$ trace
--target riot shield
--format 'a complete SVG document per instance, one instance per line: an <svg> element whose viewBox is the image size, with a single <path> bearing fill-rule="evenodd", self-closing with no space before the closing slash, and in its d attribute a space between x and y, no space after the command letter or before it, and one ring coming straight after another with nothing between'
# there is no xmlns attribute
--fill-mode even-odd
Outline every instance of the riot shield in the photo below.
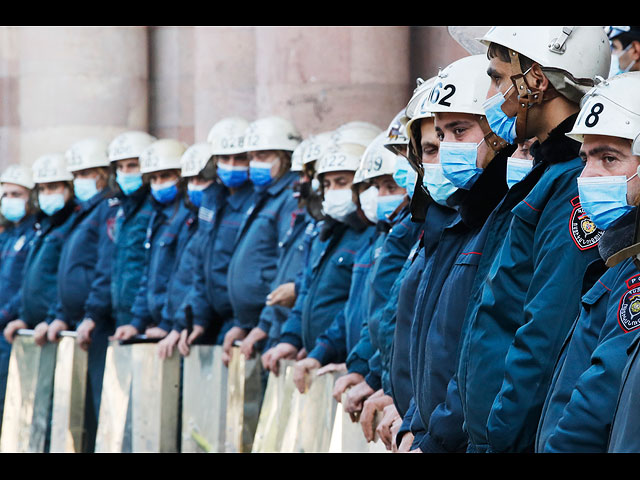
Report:
<svg viewBox="0 0 640 480"><path fill-rule="evenodd" d="M258 422L263 393L261 376L262 368L260 359L257 355L247 360L240 351L239 347L233 346L228 367L227 406L225 446L225 451L233 453L250 453Z"/></svg>
<svg viewBox="0 0 640 480"><path fill-rule="evenodd" d="M76 332L60 332L61 337L58 343L54 382L51 427L50 452L55 453L80 453L85 451L85 427L84 422L86 388L87 382L88 353L80 348L76 342Z"/></svg>
<svg viewBox="0 0 640 480"><path fill-rule="evenodd" d="M222 361L222 347L210 345L193 345L189 355L183 359L182 406L182 434L181 451L186 453L209 452L224 452L224 445L226 429L227 375L227 370Z"/></svg>
<svg viewBox="0 0 640 480"><path fill-rule="evenodd" d="M54 375L57 348L57 344L47 343L41 347L35 344L32 330L20 329L17 333L12 344L7 382L2 429L0 436L0 451L17 453L32 452L45 452L50 425Z"/></svg>

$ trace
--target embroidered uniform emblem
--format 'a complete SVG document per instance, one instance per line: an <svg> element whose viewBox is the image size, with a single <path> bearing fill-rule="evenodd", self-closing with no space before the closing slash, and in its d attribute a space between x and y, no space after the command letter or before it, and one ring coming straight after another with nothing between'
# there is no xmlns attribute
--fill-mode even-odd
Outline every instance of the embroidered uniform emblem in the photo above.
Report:
<svg viewBox="0 0 640 480"><path fill-rule="evenodd" d="M598 229L584 211L584 210L580 204L579 197L577 196L571 200L572 207L574 207L570 216L569 227L571 236L577 247L581 250L586 250L592 248L597 245L604 231Z"/></svg>
<svg viewBox="0 0 640 480"><path fill-rule="evenodd" d="M640 327L640 275L637 275L625 281L628 289L620 300L618 311L618 322L621 328L626 332L632 331Z"/></svg>

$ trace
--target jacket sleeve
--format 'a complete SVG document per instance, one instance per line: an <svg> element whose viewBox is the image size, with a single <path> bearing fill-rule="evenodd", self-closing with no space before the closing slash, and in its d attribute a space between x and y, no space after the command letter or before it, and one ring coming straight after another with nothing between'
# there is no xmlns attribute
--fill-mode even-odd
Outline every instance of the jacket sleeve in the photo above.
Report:
<svg viewBox="0 0 640 480"><path fill-rule="evenodd" d="M91 318L97 323L101 323L108 322L111 312L111 271L112 261L115 250L115 245L113 235L113 230L117 208L113 206L109 207L107 202L104 216L100 225L98 251L99 253L95 269L95 273L88 297L85 303L85 318Z"/></svg>
<svg viewBox="0 0 640 480"><path fill-rule="evenodd" d="M371 342L368 325L368 322L365 316L362 323L360 334L358 341L348 353L346 361L347 368L349 373L358 373L364 377L369 373L369 360L375 351Z"/></svg>
<svg viewBox="0 0 640 480"><path fill-rule="evenodd" d="M579 378L564 409L555 429L549 437L544 452L558 452L603 453L607 451L610 426L615 413L621 376L627 361L626 350L636 335L623 333L617 325L612 325L616 331L610 332L594 351L590 361L590 366Z"/></svg>
<svg viewBox="0 0 640 480"><path fill-rule="evenodd" d="M341 362L347 357L346 344L346 329L344 309L341 309L328 328L318 336L313 350L307 356L317 359L322 365L326 365L330 363L336 363Z"/></svg>
<svg viewBox="0 0 640 480"><path fill-rule="evenodd" d="M302 334L302 310L308 290L308 282L306 278L302 283L301 290L298 295L295 303L287 319L282 326L278 343L288 343L294 346L299 350L303 347Z"/></svg>
<svg viewBox="0 0 640 480"><path fill-rule="evenodd" d="M532 217L524 218L515 213L505 244L511 247L500 252L502 264L518 265L527 261L532 261L532 272L525 295L523 312L512 312L514 322L519 325L505 357L505 374L501 388L494 401L487 423L487 435L491 452L528 451L533 447L539 418L558 354L569 330L579 312L582 289L582 280L589 263L599 258L597 244L586 250L579 249L570 232L570 220L574 206L569 199L577 197L576 174L564 176L557 180L554 190L544 206L537 209L527 203L518 205ZM518 269L512 268L514 276Z"/></svg>
<svg viewBox="0 0 640 480"><path fill-rule="evenodd" d="M148 306L147 297L149 262L148 255L147 257L141 277L135 300L131 308L132 318L133 318L131 324L133 326L138 330L139 334L143 334L147 326L151 323L152 319Z"/></svg>
<svg viewBox="0 0 640 480"><path fill-rule="evenodd" d="M435 407L430 418L427 422L427 430L420 443L420 449L426 453L460 453L465 452L467 448L468 438L463 428L464 420L464 416L456 379L455 374L447 386L447 389L445 401Z"/></svg>

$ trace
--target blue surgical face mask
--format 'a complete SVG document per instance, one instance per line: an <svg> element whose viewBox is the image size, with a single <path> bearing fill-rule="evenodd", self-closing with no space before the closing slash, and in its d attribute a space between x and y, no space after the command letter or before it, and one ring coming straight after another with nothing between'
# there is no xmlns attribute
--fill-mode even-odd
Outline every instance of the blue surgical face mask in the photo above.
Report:
<svg viewBox="0 0 640 480"><path fill-rule="evenodd" d="M84 202L88 200L94 196L99 192L96 185L96 180L91 178L77 178L73 180L74 188L74 193L76 197L80 202Z"/></svg>
<svg viewBox="0 0 640 480"><path fill-rule="evenodd" d="M408 160L403 156L399 155L395 166L395 170L392 176L400 188L405 188L409 196L412 197L414 192L417 179L417 173L411 166Z"/></svg>
<svg viewBox="0 0 640 480"><path fill-rule="evenodd" d="M516 117L508 117L501 108L505 101L505 96L513 86L513 84L504 94L500 92L486 100L483 104L483 107L487 121L492 131L504 140L511 144L514 144L516 139Z"/></svg>
<svg viewBox="0 0 640 480"><path fill-rule="evenodd" d="M151 184L151 193L154 198L159 202L163 204L167 204L172 202L176 197L178 193L177 180L170 181L164 182L160 184Z"/></svg>
<svg viewBox="0 0 640 480"><path fill-rule="evenodd" d="M26 203L25 199L4 197L0 203L0 211L5 218L11 222L18 223L26 214Z"/></svg>
<svg viewBox="0 0 640 480"><path fill-rule="evenodd" d="M60 210L65 206L65 201L64 194L60 193L54 194L44 194L40 193L38 196L38 201L40 208L46 215L50 216L54 214Z"/></svg>
<svg viewBox="0 0 640 480"><path fill-rule="evenodd" d="M441 142L439 150L440 161L443 169L444 175L458 188L469 190L482 173L484 169L477 167L477 148L484 140L479 143L449 142Z"/></svg>
<svg viewBox="0 0 640 480"><path fill-rule="evenodd" d="M610 67L609 78L620 74L629 72L636 62L634 59L627 67L623 69L620 68L619 60L622 55L632 46L631 42L623 51L618 54L611 54L611 63Z"/></svg>
<svg viewBox="0 0 640 480"><path fill-rule="evenodd" d="M404 194L398 194L396 195L392 195L378 196L377 201L377 217L379 221L389 222L389 217L398 207L404 199Z"/></svg>
<svg viewBox="0 0 640 480"><path fill-rule="evenodd" d="M245 166L231 166L218 162L217 167L217 176L224 185L230 188L235 188L240 186L246 182L249 177L249 167Z"/></svg>
<svg viewBox="0 0 640 480"><path fill-rule="evenodd" d="M142 178L142 174L138 172L132 173L123 173L117 170L116 177L116 181L122 190L125 195L129 195L138 190L142 186L143 182Z"/></svg>
<svg viewBox="0 0 640 480"><path fill-rule="evenodd" d="M507 161L506 178L508 188L510 188L514 185L522 180L529 172L533 166L533 160L522 159L518 158L508 157Z"/></svg>
<svg viewBox="0 0 640 480"><path fill-rule="evenodd" d="M606 230L617 220L634 207L627 204L627 182L637 175L637 173L627 179L625 175L619 176L587 177L578 177L578 188L580 203L585 212L597 227L602 230Z"/></svg>
<svg viewBox="0 0 640 480"><path fill-rule="evenodd" d="M200 185L188 184L188 195L191 202L194 206L199 208L201 205L204 192L210 185Z"/></svg>
<svg viewBox="0 0 640 480"><path fill-rule="evenodd" d="M444 175L443 169L441 164L423 164L424 171L423 184L435 202L443 206L447 206L447 199L459 189Z"/></svg>
<svg viewBox="0 0 640 480"><path fill-rule="evenodd" d="M249 176L255 187L264 187L268 185L272 182L271 172L271 168L272 164L267 162L254 161L252 160L249 167Z"/></svg>

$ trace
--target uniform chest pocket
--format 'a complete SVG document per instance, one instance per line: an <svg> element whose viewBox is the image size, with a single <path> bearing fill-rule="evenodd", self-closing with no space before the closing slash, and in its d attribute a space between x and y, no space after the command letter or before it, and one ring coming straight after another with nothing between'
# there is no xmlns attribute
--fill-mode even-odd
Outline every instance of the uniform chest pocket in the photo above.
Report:
<svg viewBox="0 0 640 480"><path fill-rule="evenodd" d="M527 198L526 198L517 205L512 209L512 213L527 223L533 225L537 225L539 221L542 210L537 208L529 202Z"/></svg>

